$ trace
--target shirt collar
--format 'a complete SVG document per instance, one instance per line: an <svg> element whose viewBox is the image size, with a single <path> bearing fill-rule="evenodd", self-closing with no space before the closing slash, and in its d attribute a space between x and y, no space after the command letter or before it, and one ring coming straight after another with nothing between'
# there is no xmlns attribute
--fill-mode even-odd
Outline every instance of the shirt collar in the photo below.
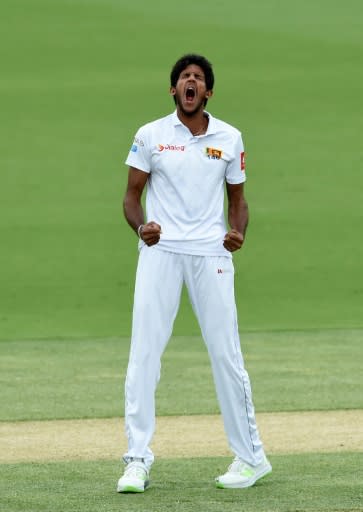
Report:
<svg viewBox="0 0 363 512"><path fill-rule="evenodd" d="M216 124L215 119L209 112L205 111L204 111L207 116L208 116L209 120L207 131L204 135L208 135L217 133L216 132ZM185 126L180 120L177 114L177 111L175 110L172 115L172 121L174 126L181 125L181 126Z"/></svg>

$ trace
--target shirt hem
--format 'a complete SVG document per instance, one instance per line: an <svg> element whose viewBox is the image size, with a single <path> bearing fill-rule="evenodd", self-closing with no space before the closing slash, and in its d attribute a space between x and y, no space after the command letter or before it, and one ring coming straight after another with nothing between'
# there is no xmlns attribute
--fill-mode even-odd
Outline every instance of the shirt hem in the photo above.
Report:
<svg viewBox="0 0 363 512"><path fill-rule="evenodd" d="M177 247L158 243L152 246L154 249L166 252L169 252L177 254L182 254L194 256L224 257L232 259L232 253L225 249L219 250L221 249L212 249L208 251L201 249L197 249L182 247ZM146 244L140 240L139 247L140 251Z"/></svg>

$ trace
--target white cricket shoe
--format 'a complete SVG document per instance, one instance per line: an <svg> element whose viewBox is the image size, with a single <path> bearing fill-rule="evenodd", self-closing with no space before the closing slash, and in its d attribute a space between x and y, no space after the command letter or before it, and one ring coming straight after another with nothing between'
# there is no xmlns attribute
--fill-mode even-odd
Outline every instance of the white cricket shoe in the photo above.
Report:
<svg viewBox="0 0 363 512"><path fill-rule="evenodd" d="M265 457L262 463L257 466L252 466L236 457L225 474L216 478L216 488L244 488L249 487L255 484L255 482L272 471L271 463Z"/></svg>
<svg viewBox="0 0 363 512"><path fill-rule="evenodd" d="M117 492L122 493L142 493L148 487L149 483L149 472L146 466L142 461L138 460L133 460L126 465L125 470L123 476L119 480L117 486Z"/></svg>

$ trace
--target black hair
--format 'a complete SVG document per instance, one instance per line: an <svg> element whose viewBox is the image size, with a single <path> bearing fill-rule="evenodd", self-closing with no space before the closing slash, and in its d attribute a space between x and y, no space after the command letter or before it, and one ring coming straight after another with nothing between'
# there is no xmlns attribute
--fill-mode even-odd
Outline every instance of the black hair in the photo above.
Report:
<svg viewBox="0 0 363 512"><path fill-rule="evenodd" d="M171 71L170 78L171 87L175 87L182 71L187 67L192 64L198 65L202 69L204 73L207 90L212 90L214 85L214 75L211 63L204 57L200 55L191 53L183 56L176 62Z"/></svg>

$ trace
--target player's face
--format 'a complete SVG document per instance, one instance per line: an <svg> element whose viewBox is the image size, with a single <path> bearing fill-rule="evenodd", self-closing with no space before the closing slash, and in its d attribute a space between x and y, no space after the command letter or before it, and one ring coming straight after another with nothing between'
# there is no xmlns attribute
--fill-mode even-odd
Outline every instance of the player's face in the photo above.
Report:
<svg viewBox="0 0 363 512"><path fill-rule="evenodd" d="M170 89L171 94L175 96L177 106L182 113L187 116L191 116L204 109L204 105L205 99L210 97L212 95L212 91L208 91L206 87L204 71L200 67L194 64L191 64L182 71L175 86Z"/></svg>

